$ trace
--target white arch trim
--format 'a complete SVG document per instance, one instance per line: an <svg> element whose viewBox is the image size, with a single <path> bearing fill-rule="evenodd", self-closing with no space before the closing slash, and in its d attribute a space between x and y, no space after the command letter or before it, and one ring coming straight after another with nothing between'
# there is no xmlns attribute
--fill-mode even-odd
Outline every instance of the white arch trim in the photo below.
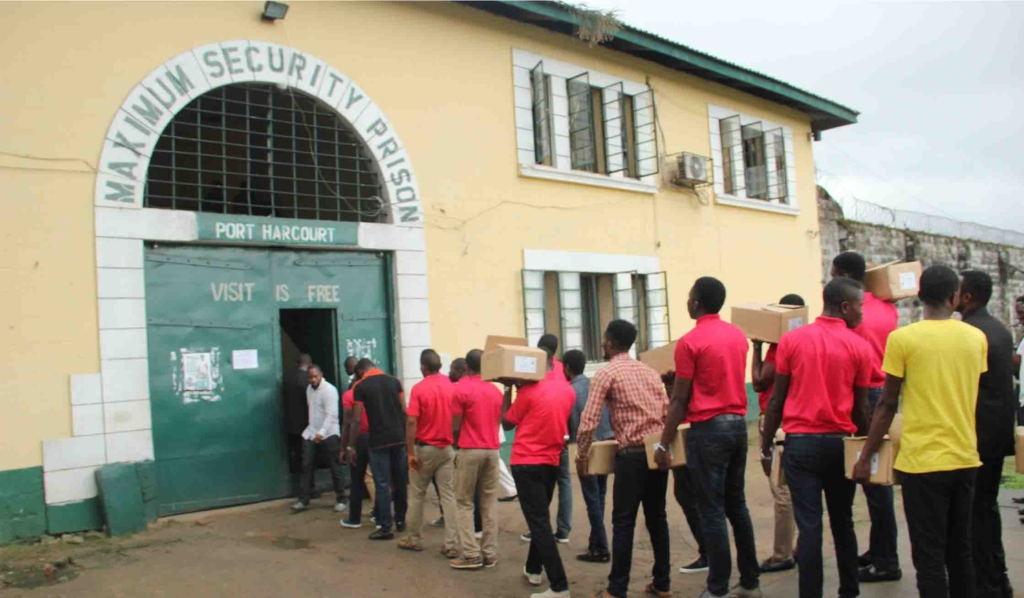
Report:
<svg viewBox="0 0 1024 598"><path fill-rule="evenodd" d="M408 153L383 112L355 82L318 58L289 47L262 41L227 41L205 45L180 54L156 68L135 87L118 110L105 138L94 192L100 372L72 375L70 380L73 421L73 437L43 441L44 486L47 504L64 504L96 497L94 469L106 463L154 459L151 427L144 275L144 241L198 242L199 238L195 212L143 208L143 193L150 157L164 128L182 108L208 90L233 83L256 82L287 85L322 100L352 125L372 153L385 180L390 223L359 223L357 244L362 249L394 252L393 285L395 289L398 375L410 386L421 377L417 367L419 351L431 345L427 287L423 213L417 181Z"/></svg>

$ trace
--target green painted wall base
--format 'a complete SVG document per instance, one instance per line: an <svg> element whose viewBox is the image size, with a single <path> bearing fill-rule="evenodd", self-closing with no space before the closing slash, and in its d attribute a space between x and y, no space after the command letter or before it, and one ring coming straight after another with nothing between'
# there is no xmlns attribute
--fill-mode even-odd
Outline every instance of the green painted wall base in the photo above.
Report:
<svg viewBox="0 0 1024 598"><path fill-rule="evenodd" d="M96 530L100 530L103 526L102 512L98 498L93 498L83 501L59 505L50 505L46 506L47 532L51 535Z"/></svg>
<svg viewBox="0 0 1024 598"><path fill-rule="evenodd" d="M41 466L14 470L0 471L0 544L5 544L19 539L37 537L46 532L46 512L43 488L43 472Z"/></svg>

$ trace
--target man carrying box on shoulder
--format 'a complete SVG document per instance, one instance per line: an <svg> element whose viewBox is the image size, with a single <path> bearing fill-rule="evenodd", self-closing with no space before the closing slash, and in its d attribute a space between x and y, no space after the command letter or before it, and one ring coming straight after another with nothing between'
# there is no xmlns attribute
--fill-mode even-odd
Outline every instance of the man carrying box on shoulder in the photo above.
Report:
<svg viewBox="0 0 1024 598"><path fill-rule="evenodd" d="M661 432L667 408L668 398L659 375L655 370L629 356L629 351L636 339L637 331L632 323L622 320L611 321L604 334L602 347L609 364L597 371L591 381L589 396L577 434L577 468L582 480L587 474L587 455L604 406L608 405L613 433L619 446L615 459L612 522L613 526L612 563L607 589L598 593L596 598L626 598L632 562L634 534L639 506L643 505L646 524L654 553L653 580L646 588L646 593L662 598L670 597L670 577L669 533L665 506L668 477L667 471L649 469L644 437Z"/></svg>
<svg viewBox="0 0 1024 598"><path fill-rule="evenodd" d="M824 313L812 324L785 334L778 344L774 390L765 415L761 447L761 457L766 475L770 473L773 440L780 423L786 434L783 462L799 533L799 594L801 598L820 598L823 594L822 527L822 491L825 496L835 549L840 581L838 595L842 598L859 596L856 537L853 522L852 506L857 484L845 478L845 454L843 437L858 431L862 436L868 429L867 394L872 372L871 350L867 343L851 330L860 323L862 316L863 289L859 282L846 278L835 278L824 288Z"/></svg>
<svg viewBox="0 0 1024 598"><path fill-rule="evenodd" d="M976 475L981 463L977 449L976 408L980 375L987 371L987 342L984 334L976 328L951 318L959 299L960 280L956 272L945 266L932 266L921 275L919 297L924 306L923 320L895 331L888 337L883 368L887 376L883 393L872 421L870 433L852 474L855 480L863 482L871 476L871 457L878 451L895 415L901 390L903 398L903 430L895 468L901 475L904 505L920 597L924 598L955 596L970 598L975 596L975 574L971 546L972 504Z"/></svg>
<svg viewBox="0 0 1024 598"><path fill-rule="evenodd" d="M860 581L864 583L898 581L902 577L897 548L897 525L895 515L893 487L889 486L865 485L863 490L867 500L871 524L868 550L859 557ZM853 330L870 345L873 358L872 377L868 393L869 413L870 418L879 400L887 377L881 370L887 338L898 327L898 313L894 304L878 299L870 291L864 291L863 321ZM852 279L863 284L867 267L863 256L854 252L844 252L834 258L831 273L833 278L843 277Z"/></svg>
<svg viewBox="0 0 1024 598"><path fill-rule="evenodd" d="M796 563L793 557L795 524L792 501L789 488L785 485L779 485L770 474L769 482L774 501L774 550L772 556L761 563L760 567L761 573L772 573L795 569ZM761 434L761 443L765 444L765 414L773 391L776 375L776 365L777 343L769 343L767 354L762 354L763 341L754 340L751 373L752 386L758 394L760 411L759 422L759 430ZM788 294L778 302L782 305L805 306L803 298L795 294Z"/></svg>
<svg viewBox="0 0 1024 598"><path fill-rule="evenodd" d="M687 305L690 316L697 321L695 328L679 340L676 347L676 381L660 445L668 446L675 437L677 427L683 420L692 423L686 438L687 464L696 486L708 562L707 589L703 596L714 598L729 596L740 598L758 598L762 596L753 527L745 499L745 471L748 443L746 423L747 399L745 383L746 355L750 347L745 335L739 328L722 320L719 315L726 298L726 287L716 278L702 277L697 280L690 291ZM737 563L740 573L740 585L730 591L731 560L727 520L732 524L737 550ZM663 449L655 455L660 467L668 468L668 456Z"/></svg>

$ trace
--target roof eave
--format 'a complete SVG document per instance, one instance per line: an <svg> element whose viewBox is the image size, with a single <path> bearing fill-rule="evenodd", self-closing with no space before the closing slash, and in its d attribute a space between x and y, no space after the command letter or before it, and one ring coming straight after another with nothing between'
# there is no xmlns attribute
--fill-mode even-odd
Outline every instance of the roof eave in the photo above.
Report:
<svg viewBox="0 0 1024 598"><path fill-rule="evenodd" d="M614 39L602 45L612 49L751 94L795 109L809 115L813 131L821 131L856 123L859 112L785 83L663 39L627 25L616 34ZM461 3L495 14L563 34L571 35L576 25L575 18L565 5L555 2L493 1L494 2L465 1Z"/></svg>

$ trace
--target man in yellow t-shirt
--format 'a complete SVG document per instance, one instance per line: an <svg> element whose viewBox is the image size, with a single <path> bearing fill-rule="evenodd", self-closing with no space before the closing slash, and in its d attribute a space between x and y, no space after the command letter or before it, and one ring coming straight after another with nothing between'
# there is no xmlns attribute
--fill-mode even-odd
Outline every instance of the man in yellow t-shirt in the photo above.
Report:
<svg viewBox="0 0 1024 598"><path fill-rule="evenodd" d="M889 336L882 368L887 377L864 450L853 471L854 480L866 482L870 474L871 458L878 450L896 412L901 390L903 395L903 432L895 469L901 473L904 508L909 531L920 597L975 597L975 576L971 545L972 498L977 470L981 463L977 449L975 414L980 375L987 370L987 339L980 330L951 318L959 301L959 275L947 266L932 266L921 275L919 297L924 305L924 320L895 331Z"/></svg>

